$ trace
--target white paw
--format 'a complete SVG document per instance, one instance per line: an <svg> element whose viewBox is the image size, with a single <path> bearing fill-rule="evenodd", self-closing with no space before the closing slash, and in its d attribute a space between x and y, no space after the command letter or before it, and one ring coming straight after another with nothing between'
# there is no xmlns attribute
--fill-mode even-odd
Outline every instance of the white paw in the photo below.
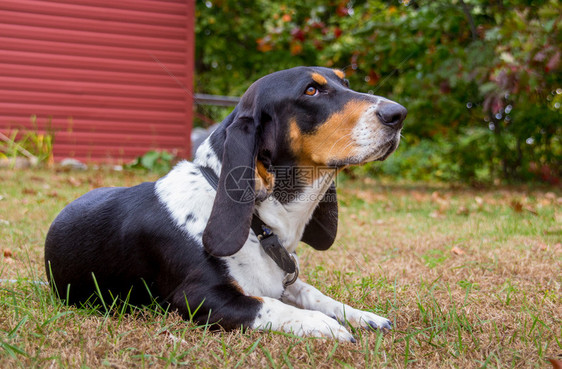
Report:
<svg viewBox="0 0 562 369"><path fill-rule="evenodd" d="M363 328L378 329L392 329L392 325L391 321L383 317L377 315L373 313L356 309L346 305L345 304L343 310L336 315L337 319L343 322L348 322L355 326L358 326Z"/></svg>
<svg viewBox="0 0 562 369"><path fill-rule="evenodd" d="M282 327L285 332L290 332L299 336L323 337L332 338L344 342L351 342L355 343L356 341L349 331L336 320L318 311L314 311L302 310L302 312L283 323Z"/></svg>
<svg viewBox="0 0 562 369"><path fill-rule="evenodd" d="M306 310L287 305L277 300L269 298L263 298L264 303L252 325L252 328L264 330L270 330L281 331L294 334L303 337L321 337L332 338L344 342L357 342L349 331L336 320L320 312L316 311Z"/></svg>

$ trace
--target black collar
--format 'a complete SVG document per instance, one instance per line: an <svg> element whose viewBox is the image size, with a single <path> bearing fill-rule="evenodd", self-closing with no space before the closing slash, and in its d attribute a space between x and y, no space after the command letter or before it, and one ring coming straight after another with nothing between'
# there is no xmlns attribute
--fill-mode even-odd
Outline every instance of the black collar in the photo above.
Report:
<svg viewBox="0 0 562 369"><path fill-rule="evenodd" d="M258 238L263 249L275 262L282 270L289 274L292 274L298 272L294 259L281 244L276 234L274 234L268 226L259 218L257 214L254 214L252 220L251 228ZM211 186L216 190L218 189L218 183L219 179L215 173L211 168L204 166L199 166L200 170L202 174Z"/></svg>

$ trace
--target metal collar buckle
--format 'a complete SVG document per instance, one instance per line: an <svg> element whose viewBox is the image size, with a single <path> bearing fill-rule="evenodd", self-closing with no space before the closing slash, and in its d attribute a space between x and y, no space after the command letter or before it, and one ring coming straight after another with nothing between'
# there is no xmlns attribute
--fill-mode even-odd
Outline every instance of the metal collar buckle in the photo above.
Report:
<svg viewBox="0 0 562 369"><path fill-rule="evenodd" d="M283 285L285 289L286 288L294 283L298 279L299 273L299 265L298 260L295 256L295 254L291 253L290 256L293 261L295 265L295 271L292 273L288 273L285 277L283 281Z"/></svg>

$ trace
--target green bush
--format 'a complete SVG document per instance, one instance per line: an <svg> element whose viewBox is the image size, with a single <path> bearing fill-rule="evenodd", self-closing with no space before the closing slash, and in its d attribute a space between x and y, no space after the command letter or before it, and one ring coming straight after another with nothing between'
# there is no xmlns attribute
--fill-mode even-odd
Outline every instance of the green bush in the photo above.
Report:
<svg viewBox="0 0 562 369"><path fill-rule="evenodd" d="M147 152L143 155L139 157L132 162L127 167L131 169L140 169L153 172L161 173L165 173L171 170L173 164L176 159L176 156L164 150L160 151L152 150Z"/></svg>
<svg viewBox="0 0 562 369"><path fill-rule="evenodd" d="M540 179L556 183L562 174L561 122L562 100L562 4L555 0L530 1L514 0L491 2L480 0L440 0L428 2L404 0L397 2L373 0L331 2L286 0L282 4L263 0L253 1L216 0L197 3L197 88L199 92L239 95L257 78L273 71L299 65L320 65L344 69L354 89L385 96L402 104L410 110L404 130L406 145L386 163L375 167L382 171L418 178L430 177L445 180L478 181L500 179L511 181ZM224 111L197 111L218 122L224 115Z"/></svg>

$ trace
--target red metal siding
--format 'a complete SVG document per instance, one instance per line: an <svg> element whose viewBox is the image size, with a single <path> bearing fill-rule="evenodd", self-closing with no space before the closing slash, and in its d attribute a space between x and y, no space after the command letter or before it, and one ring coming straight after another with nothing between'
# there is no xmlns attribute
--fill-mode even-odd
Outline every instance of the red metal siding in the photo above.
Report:
<svg viewBox="0 0 562 369"><path fill-rule="evenodd" d="M66 0L53 1L31 0L0 0L0 130L31 128L45 129L48 121L56 132L54 150L55 158L73 157L85 161L126 162L147 151L156 148L177 151L180 156L189 157L190 133L192 118L192 79L194 51L194 0ZM37 116L38 127L31 127L30 118L33 114Z"/></svg>

